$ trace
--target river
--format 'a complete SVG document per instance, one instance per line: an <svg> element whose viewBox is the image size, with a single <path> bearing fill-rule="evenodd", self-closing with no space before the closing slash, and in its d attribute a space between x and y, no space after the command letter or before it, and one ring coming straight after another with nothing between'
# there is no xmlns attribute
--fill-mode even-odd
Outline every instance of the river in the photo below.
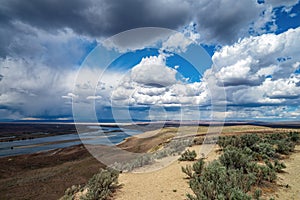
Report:
<svg viewBox="0 0 300 200"><path fill-rule="evenodd" d="M87 132L76 134L68 134L53 136L32 139L24 140L20 140L8 142L0 142L0 157L27 154L34 153L42 151L46 151L59 148L63 148L72 146L80 144L95 144L114 145L119 143L129 136L139 134L142 132L136 130L126 129L122 128L122 130L117 127L111 127L105 128L105 132L97 126L89 128L94 129L96 131Z"/></svg>

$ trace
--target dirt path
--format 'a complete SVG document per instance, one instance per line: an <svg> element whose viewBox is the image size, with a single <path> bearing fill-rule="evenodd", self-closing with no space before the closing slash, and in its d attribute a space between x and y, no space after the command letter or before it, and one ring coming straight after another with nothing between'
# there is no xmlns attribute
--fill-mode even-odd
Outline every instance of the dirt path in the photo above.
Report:
<svg viewBox="0 0 300 200"><path fill-rule="evenodd" d="M300 169L299 171L300 163L300 147L299 145L295 147L296 152L292 154L291 154L290 158L284 161L287 167L284 171L287 173L280 173L278 176L278 180L277 182L280 186L279 190L273 195L276 199L285 200L299 200L300 198Z"/></svg>
<svg viewBox="0 0 300 200"><path fill-rule="evenodd" d="M119 181L123 186L121 190L116 193L115 199L120 200L134 200L132 199L147 200L149 199L154 200L165 200L186 199L186 194L192 192L189 187L188 182L185 175L181 170L181 166L185 166L188 164L192 164L192 162L180 162L176 160L166 167L156 171L145 173L126 173L120 174ZM208 154L206 161L211 161L217 158L218 154L216 152L216 146L213 151ZM190 148L190 150L196 150L196 153L200 151L201 146L197 145Z"/></svg>

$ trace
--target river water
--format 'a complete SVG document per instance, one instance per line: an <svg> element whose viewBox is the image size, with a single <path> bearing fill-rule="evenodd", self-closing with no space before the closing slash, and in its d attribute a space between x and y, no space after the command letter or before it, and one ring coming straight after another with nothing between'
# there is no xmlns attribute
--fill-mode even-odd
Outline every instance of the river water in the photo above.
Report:
<svg viewBox="0 0 300 200"><path fill-rule="evenodd" d="M82 133L78 134L69 134L53 136L32 139L24 140L20 140L9 142L0 142L0 157L26 154L39 152L42 151L46 151L59 148L63 148L72 146L80 144L91 144L91 145L95 144L113 145L117 144L121 142L126 138L132 135L140 134L140 131L127 129L122 128L122 130L117 127L111 127L105 128L105 132L102 130L95 127L95 131Z"/></svg>

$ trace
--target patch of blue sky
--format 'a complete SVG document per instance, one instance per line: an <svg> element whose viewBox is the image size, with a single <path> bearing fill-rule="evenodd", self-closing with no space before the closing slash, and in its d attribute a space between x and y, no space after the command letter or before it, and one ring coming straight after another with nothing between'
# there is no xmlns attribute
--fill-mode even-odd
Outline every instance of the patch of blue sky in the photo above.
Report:
<svg viewBox="0 0 300 200"><path fill-rule="evenodd" d="M201 44L201 45L211 57L213 56L216 50L217 49L215 45L213 45Z"/></svg>
<svg viewBox="0 0 300 200"><path fill-rule="evenodd" d="M152 48L145 48L145 49L133 51L131 52L125 53L120 56L116 59L110 64L109 68L113 70L114 69L119 71L128 70L140 63L143 58L151 56L158 56L159 54L159 53L158 49Z"/></svg>
<svg viewBox="0 0 300 200"><path fill-rule="evenodd" d="M276 8L275 11L276 18L275 21L278 28L276 31L276 34L279 34L286 31L291 28L296 28L300 26L300 3L298 3L292 8L290 12L285 12L282 7Z"/></svg>
<svg viewBox="0 0 300 200"><path fill-rule="evenodd" d="M84 53L78 60L76 64L76 66L78 66L82 65L82 64L88 55L89 55L91 51L97 47L97 43L98 44L96 40L95 40L91 42L85 42L83 45Z"/></svg>
<svg viewBox="0 0 300 200"><path fill-rule="evenodd" d="M182 78L187 78L186 81L186 82L191 83L195 82L199 82L201 77L202 77L203 69L202 71L201 69L202 73L195 67L189 62L182 57L176 54L173 54L173 56L168 57L166 61L167 62L167 66L174 68L176 68L178 69L176 69ZM178 65L178 68L177 67Z"/></svg>
<svg viewBox="0 0 300 200"><path fill-rule="evenodd" d="M201 48L192 45L187 52L178 54L172 53L166 59L166 64L168 67L175 68L182 77L185 78L188 83L199 82L201 77L206 70L211 67L212 62L210 57L206 51L202 48ZM154 48L145 48L145 49L133 51L131 52L125 53L121 55L111 62L108 69L114 71L127 71L139 63L140 63L143 58L151 56L159 56L159 50Z"/></svg>
<svg viewBox="0 0 300 200"><path fill-rule="evenodd" d="M179 54L179 55L191 64L199 73L199 74L203 75L206 70L212 67L212 60L210 55L209 55L205 49L200 46L196 44L193 44L188 47L187 51L184 52ZM187 70L192 76L192 74L194 71L194 70L187 68L183 70Z"/></svg>

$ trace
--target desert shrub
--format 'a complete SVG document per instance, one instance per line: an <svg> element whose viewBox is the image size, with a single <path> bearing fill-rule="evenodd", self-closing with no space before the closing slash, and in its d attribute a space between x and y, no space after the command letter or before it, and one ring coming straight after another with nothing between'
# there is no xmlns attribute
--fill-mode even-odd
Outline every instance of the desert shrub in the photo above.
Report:
<svg viewBox="0 0 300 200"><path fill-rule="evenodd" d="M245 172L241 169L228 169L227 173L228 175L228 181L227 181L230 187L239 189L240 190L244 192L246 192L250 191L252 185L254 185L256 180L255 175L251 173L243 173Z"/></svg>
<svg viewBox="0 0 300 200"><path fill-rule="evenodd" d="M239 147L241 146L241 141L240 137L236 136L220 136L218 141L218 145L223 148L224 148L230 145L230 146Z"/></svg>
<svg viewBox="0 0 300 200"><path fill-rule="evenodd" d="M154 155L153 155L155 159L159 159L172 155L180 155L180 153L184 151L186 147L191 145L192 143L192 139L175 139L177 140L172 140L172 141L166 144L165 144L164 148L154 153Z"/></svg>
<svg viewBox="0 0 300 200"><path fill-rule="evenodd" d="M282 172L282 169L286 168L286 167L285 163L281 162L280 161L276 159L275 161L274 159L274 168L276 172Z"/></svg>
<svg viewBox="0 0 300 200"><path fill-rule="evenodd" d="M203 144L204 138L202 137L196 137L195 139L194 137L193 144L195 145L199 145Z"/></svg>
<svg viewBox="0 0 300 200"><path fill-rule="evenodd" d="M252 157L244 153L243 152L241 149L235 147L229 146L224 149L224 153L221 155L219 159L222 164L227 168L240 169L246 169L248 164L252 159Z"/></svg>
<svg viewBox="0 0 300 200"><path fill-rule="evenodd" d="M255 190L255 191L253 196L255 200L259 200L262 194L262 191L259 189Z"/></svg>
<svg viewBox="0 0 300 200"><path fill-rule="evenodd" d="M288 154L294 150L296 142L299 141L299 134L291 132L292 133L278 133L260 136L256 134L250 134L239 136L235 136L219 137L218 145L222 148L223 152L219 159L210 163L205 166L203 159L201 163L198 160L194 165L184 169L185 173L189 175L190 179L189 183L193 193L186 196L191 200L208 199L251 199L249 192L253 186L257 186L269 182L274 182L277 177L277 172L281 172L286 167L284 163L276 159L281 154ZM259 199L262 194L260 190L256 190L252 195L254 199ZM262 160L265 162L257 164L256 160Z"/></svg>
<svg viewBox="0 0 300 200"><path fill-rule="evenodd" d="M111 195L115 190L118 186L118 180L119 172L115 170L109 169L102 169L99 173L95 174L88 182L87 187L86 185L87 191L87 193L80 199L89 200L104 200L111 196Z"/></svg>
<svg viewBox="0 0 300 200"><path fill-rule="evenodd" d="M205 163L203 158L201 158L196 162L194 163L192 168L196 175L198 175L198 176L202 174L204 167Z"/></svg>
<svg viewBox="0 0 300 200"><path fill-rule="evenodd" d="M72 195L67 195L65 194L64 196L59 199L60 200L73 200L74 198L74 196Z"/></svg>
<svg viewBox="0 0 300 200"><path fill-rule="evenodd" d="M183 173L184 173L190 178L192 178L194 176L200 176L202 174L204 167L205 163L203 158L200 159L191 166L192 165L186 165L186 167L181 167Z"/></svg>
<svg viewBox="0 0 300 200"><path fill-rule="evenodd" d="M80 191L82 187L79 185L73 185L65 191L65 194L70 196Z"/></svg>
<svg viewBox="0 0 300 200"><path fill-rule="evenodd" d="M185 149L187 146L191 146L193 143L193 138L181 138L179 139L175 139L170 142L167 144L166 144L164 148L167 149L169 149L172 154L175 153L180 153L185 150Z"/></svg>
<svg viewBox="0 0 300 200"><path fill-rule="evenodd" d="M278 153L287 155L291 153L290 152L294 151L295 145L294 143L286 140L279 140L277 143L276 153L277 151Z"/></svg>
<svg viewBox="0 0 300 200"><path fill-rule="evenodd" d="M178 160L181 161L194 161L197 156L196 152L194 151L196 150L190 151L191 150L186 150L181 156Z"/></svg>
<svg viewBox="0 0 300 200"><path fill-rule="evenodd" d="M181 166L183 167L181 167L183 173L184 173L190 178L194 177L193 176L193 171L191 166L190 165L186 165L186 167Z"/></svg>
<svg viewBox="0 0 300 200"><path fill-rule="evenodd" d="M207 144L216 144L218 141L218 137L213 136L209 136L208 138L208 136L204 139L204 143Z"/></svg>
<svg viewBox="0 0 300 200"><path fill-rule="evenodd" d="M232 192L229 199L232 200L251 200L251 196L249 196L249 195L245 193L240 190L234 189L232 189Z"/></svg>
<svg viewBox="0 0 300 200"><path fill-rule="evenodd" d="M78 192L79 192L84 189L83 188L81 185L72 185L72 186L66 189L65 192L64 196L59 200L72 200L74 199L74 195Z"/></svg>
<svg viewBox="0 0 300 200"><path fill-rule="evenodd" d="M270 144L265 142L262 142L258 143L254 145L253 144L252 150L257 153L259 154L256 154L256 157L262 157L263 159L274 158L275 154L276 153L274 147Z"/></svg>
<svg viewBox="0 0 300 200"><path fill-rule="evenodd" d="M191 138L183 138L179 139L173 140L168 143L164 145L164 148L154 153L153 156L154 159L159 159L172 155L178 155L185 150L187 146L191 146L192 142L193 144L193 139Z"/></svg>
<svg viewBox="0 0 300 200"><path fill-rule="evenodd" d="M243 153L249 156L251 156L254 160L253 154L254 156L255 151L254 153L249 147L246 147L242 149Z"/></svg>
<svg viewBox="0 0 300 200"><path fill-rule="evenodd" d="M194 193L194 195L190 194L186 196L191 200L210 199L251 199L246 193L250 190L250 186L254 183L253 177L243 173L242 170L228 169L224 166L218 161L213 161L203 168L201 176L193 176L190 180L190 186Z"/></svg>
<svg viewBox="0 0 300 200"><path fill-rule="evenodd" d="M277 177L276 173L275 168L271 166L267 163L268 164L259 166L260 171L262 180L269 181L269 182L273 182L275 181ZM262 182L261 180L260 182Z"/></svg>
<svg viewBox="0 0 300 200"><path fill-rule="evenodd" d="M170 156L170 151L167 149L162 149L158 151L154 154L154 157L157 159L161 159L168 156L169 154Z"/></svg>
<svg viewBox="0 0 300 200"><path fill-rule="evenodd" d="M270 135L270 138L273 140L281 140L285 138L286 138L286 134L282 133L274 133Z"/></svg>
<svg viewBox="0 0 300 200"><path fill-rule="evenodd" d="M292 142L299 143L300 139L300 134L297 132L290 132L288 136L289 136L289 137Z"/></svg>
<svg viewBox="0 0 300 200"><path fill-rule="evenodd" d="M133 169L141 167L147 165L152 164L154 161L154 156L151 154L145 153L147 154L144 154L140 155L133 159L127 161L121 162L116 162L110 165L109 167L115 169L119 170L120 171L132 171Z"/></svg>
<svg viewBox="0 0 300 200"><path fill-rule="evenodd" d="M143 154L139 156L134 159L133 159L129 161L125 164L125 167L127 167L127 171L130 171L136 168L142 167L143 166L148 165L154 162L153 156L150 154Z"/></svg>
<svg viewBox="0 0 300 200"><path fill-rule="evenodd" d="M133 163L135 163L134 167L141 167L145 165L151 164L153 161L153 156L152 158L151 154L144 154L140 156L133 160L136 161Z"/></svg>
<svg viewBox="0 0 300 200"><path fill-rule="evenodd" d="M260 185L264 183L264 181L273 182L275 181L277 177L276 172L274 165L272 165L272 163L267 160L265 162L267 163L263 164L258 164L255 162L251 162L247 165L247 169L246 170L248 174L252 174L255 178L255 185Z"/></svg>
<svg viewBox="0 0 300 200"><path fill-rule="evenodd" d="M257 143L261 141L261 138L256 134L247 134L240 136L241 142L241 147L248 147L250 148Z"/></svg>
<svg viewBox="0 0 300 200"><path fill-rule="evenodd" d="M186 147L190 145L193 141L192 138L182 138L184 139L179 139L173 140L163 146L165 147L159 150L154 153L146 153L131 160L124 162L116 162L109 166L112 168L117 169L120 171L131 171L142 166L152 164L155 160L156 159L161 159L168 156L173 155L178 155L185 150Z"/></svg>
<svg viewBox="0 0 300 200"><path fill-rule="evenodd" d="M225 136L219 136L218 142L217 143L221 148L225 148L227 145L227 141Z"/></svg>

